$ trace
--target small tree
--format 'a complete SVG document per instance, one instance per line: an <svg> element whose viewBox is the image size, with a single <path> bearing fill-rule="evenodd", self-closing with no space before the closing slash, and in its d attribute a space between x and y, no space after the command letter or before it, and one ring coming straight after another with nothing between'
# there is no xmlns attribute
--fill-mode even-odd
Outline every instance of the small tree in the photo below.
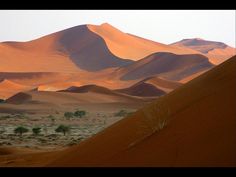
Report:
<svg viewBox="0 0 236 177"><path fill-rule="evenodd" d="M64 114L64 118L65 117L69 119L73 117L74 116L73 112L65 112Z"/></svg>
<svg viewBox="0 0 236 177"><path fill-rule="evenodd" d="M20 134L18 135L22 136L22 134L27 132L30 131L26 128L22 126L20 126L14 129L15 134Z"/></svg>
<svg viewBox="0 0 236 177"><path fill-rule="evenodd" d="M35 136L36 134L36 136L40 134L41 130L41 128L39 127L34 127L36 128L32 128L32 131Z"/></svg>
<svg viewBox="0 0 236 177"><path fill-rule="evenodd" d="M0 99L0 103L4 103L6 101L4 99Z"/></svg>
<svg viewBox="0 0 236 177"><path fill-rule="evenodd" d="M74 116L76 117L80 117L80 118L86 115L86 111L82 110L78 110L74 112Z"/></svg>
<svg viewBox="0 0 236 177"><path fill-rule="evenodd" d="M68 126L63 125L59 125L55 130L57 132L62 132L64 135L65 137L66 133L68 133L70 131L70 127Z"/></svg>

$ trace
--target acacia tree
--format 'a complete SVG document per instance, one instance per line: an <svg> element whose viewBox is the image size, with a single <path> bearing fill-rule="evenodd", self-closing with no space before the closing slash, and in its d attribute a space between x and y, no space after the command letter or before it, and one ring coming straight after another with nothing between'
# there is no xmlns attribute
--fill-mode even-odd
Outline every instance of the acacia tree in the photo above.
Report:
<svg viewBox="0 0 236 177"><path fill-rule="evenodd" d="M74 116L76 117L80 117L80 118L86 115L86 111L82 110L78 110L74 112Z"/></svg>
<svg viewBox="0 0 236 177"><path fill-rule="evenodd" d="M41 128L39 127L34 127L36 128L32 128L32 130L33 134L37 136L37 134L38 136L41 131Z"/></svg>
<svg viewBox="0 0 236 177"><path fill-rule="evenodd" d="M59 125L55 130L57 132L62 132L65 137L66 133L68 133L70 131L70 127L68 126L63 125Z"/></svg>
<svg viewBox="0 0 236 177"><path fill-rule="evenodd" d="M14 129L15 134L20 134L18 135L22 136L22 134L27 132L30 131L26 128L22 126L20 126Z"/></svg>

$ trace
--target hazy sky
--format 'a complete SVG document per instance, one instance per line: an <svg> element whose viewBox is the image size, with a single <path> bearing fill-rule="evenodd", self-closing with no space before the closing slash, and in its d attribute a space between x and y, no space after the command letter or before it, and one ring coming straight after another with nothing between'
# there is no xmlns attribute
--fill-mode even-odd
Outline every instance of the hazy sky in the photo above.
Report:
<svg viewBox="0 0 236 177"><path fill-rule="evenodd" d="M236 17L235 10L46 10L0 10L0 41L27 41L64 29L83 24L99 24L107 22L124 32L131 33L149 39L167 44L186 38L202 38L208 40L219 41L235 47L235 25Z"/></svg>

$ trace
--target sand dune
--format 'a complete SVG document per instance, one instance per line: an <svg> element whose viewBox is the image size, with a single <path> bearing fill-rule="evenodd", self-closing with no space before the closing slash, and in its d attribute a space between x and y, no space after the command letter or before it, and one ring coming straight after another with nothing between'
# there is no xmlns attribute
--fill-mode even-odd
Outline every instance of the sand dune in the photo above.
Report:
<svg viewBox="0 0 236 177"><path fill-rule="evenodd" d="M165 166L169 167L178 166L236 166L236 154L235 150L236 146L235 130L236 114L236 96L235 92L236 86L236 57L234 57L173 91L141 109L134 114L120 121L89 139L84 141L77 145L61 151L35 153L11 156L11 166L103 166ZM8 163L3 160L0 156L0 164L4 166Z"/></svg>
<svg viewBox="0 0 236 177"><path fill-rule="evenodd" d="M146 97L157 96L161 96L165 94L165 92L163 90L159 89L151 84L149 84L144 82L140 82L128 88L120 89L116 90L117 92L124 93L130 95Z"/></svg>
<svg viewBox="0 0 236 177"><path fill-rule="evenodd" d="M236 54L236 49L225 44L221 42L209 41L197 38L192 38L194 39L184 39L180 41L176 42L170 45L172 46L187 47L200 52L208 57L212 63L217 65L228 59Z"/></svg>
<svg viewBox="0 0 236 177"><path fill-rule="evenodd" d="M32 100L32 96L31 95L26 93L21 92L19 93L18 93L15 95L11 97L6 100L6 103L15 104L21 104Z"/></svg>
<svg viewBox="0 0 236 177"><path fill-rule="evenodd" d="M205 73L160 99L138 111L132 116L126 118L113 125L102 132L76 146L68 149L52 158L52 162L47 165L52 166L170 166L236 166L236 154L235 150L236 146L236 127L236 112L235 108L236 104L236 75L235 71L236 67L236 57L233 57L210 71Z"/></svg>
<svg viewBox="0 0 236 177"><path fill-rule="evenodd" d="M112 53L117 56L121 58L126 58L134 60L138 60L143 58L153 53L160 52L169 52L177 54L189 54L198 53L198 52L185 47L179 47L171 46L156 42L129 34L123 32L119 30L107 23L103 23L105 24L97 25L87 25L88 29L102 37L105 41L107 46Z"/></svg>
<svg viewBox="0 0 236 177"><path fill-rule="evenodd" d="M179 80L200 71L209 69L210 68L214 66L209 62L207 58L202 55L197 54L185 55L178 55L170 53L155 53L145 58L127 66L115 71L115 74L120 76L122 80L128 80L144 78L157 75L162 76L166 79L173 80Z"/></svg>
<svg viewBox="0 0 236 177"><path fill-rule="evenodd" d="M158 77L149 77L140 82L143 82L154 85L156 87L168 93L173 90L177 88L182 85L181 83L173 81L168 80Z"/></svg>
<svg viewBox="0 0 236 177"><path fill-rule="evenodd" d="M113 55L108 49L103 39L98 35L92 32L88 29L86 25L82 25L74 27L54 33L32 41L26 42L5 42L0 44L0 58L2 63L0 67L1 71L12 72L77 72L81 70L95 71L111 67L117 67L125 65L132 62L131 60L122 59ZM37 65L35 65L35 61L37 58ZM32 67L27 67L30 65Z"/></svg>
<svg viewBox="0 0 236 177"><path fill-rule="evenodd" d="M29 90L33 88L34 87L31 87L15 83L9 80L5 79L0 82L0 97L1 99L5 99L17 93L17 92Z"/></svg>
<svg viewBox="0 0 236 177"><path fill-rule="evenodd" d="M114 92L107 88L101 86L95 85L86 85L79 87L74 86L67 88L69 89L63 90L66 92L79 93L83 93L92 92L106 94L114 94Z"/></svg>
<svg viewBox="0 0 236 177"><path fill-rule="evenodd" d="M18 93L14 95L6 100L6 103L13 104L21 104L25 103L30 104L36 104L36 105L49 103L53 105L73 104L80 103L99 103L120 102L134 102L138 100L141 102L142 98L129 96L129 95L120 94L112 91L106 88L101 87L97 86L93 86L93 88L88 88L91 86L82 86L80 87L75 87L74 86L75 90L72 90L68 89L63 91L63 90L58 92L44 91L34 91L36 90L31 91Z"/></svg>

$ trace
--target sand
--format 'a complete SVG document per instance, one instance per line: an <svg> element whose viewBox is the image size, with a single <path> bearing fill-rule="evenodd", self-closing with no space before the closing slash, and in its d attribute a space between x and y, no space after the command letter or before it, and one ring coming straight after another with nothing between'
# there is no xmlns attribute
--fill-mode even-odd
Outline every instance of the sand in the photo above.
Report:
<svg viewBox="0 0 236 177"><path fill-rule="evenodd" d="M141 59L153 53L160 52L169 52L177 54L189 54L198 53L198 52L188 48L184 47L179 47L171 46L156 42L129 34L123 32L117 29L111 25L107 23L103 23L105 24L97 25L87 25L88 29L102 37L105 41L107 46L112 53L116 56L120 57L121 58L128 58L136 61Z"/></svg>
<svg viewBox="0 0 236 177"><path fill-rule="evenodd" d="M223 62L236 54L236 49L225 44L221 42L209 41L197 38L192 38L194 39L185 39L178 42L176 42L170 45L172 46L187 47L200 52L209 58L209 61L214 64L217 65Z"/></svg>
<svg viewBox="0 0 236 177"><path fill-rule="evenodd" d="M24 155L23 160L19 161L16 159L23 159L18 156L11 157L11 165L22 166L121 166L154 166L158 167L163 166L167 167L196 166L236 166L236 155L235 151L236 145L235 115L236 97L235 91L236 87L236 77L235 73L236 65L236 57L232 58L175 90L141 109L134 114L118 122L92 137L82 142L78 145L73 146L64 150L48 153ZM7 164L2 160L2 165Z"/></svg>

